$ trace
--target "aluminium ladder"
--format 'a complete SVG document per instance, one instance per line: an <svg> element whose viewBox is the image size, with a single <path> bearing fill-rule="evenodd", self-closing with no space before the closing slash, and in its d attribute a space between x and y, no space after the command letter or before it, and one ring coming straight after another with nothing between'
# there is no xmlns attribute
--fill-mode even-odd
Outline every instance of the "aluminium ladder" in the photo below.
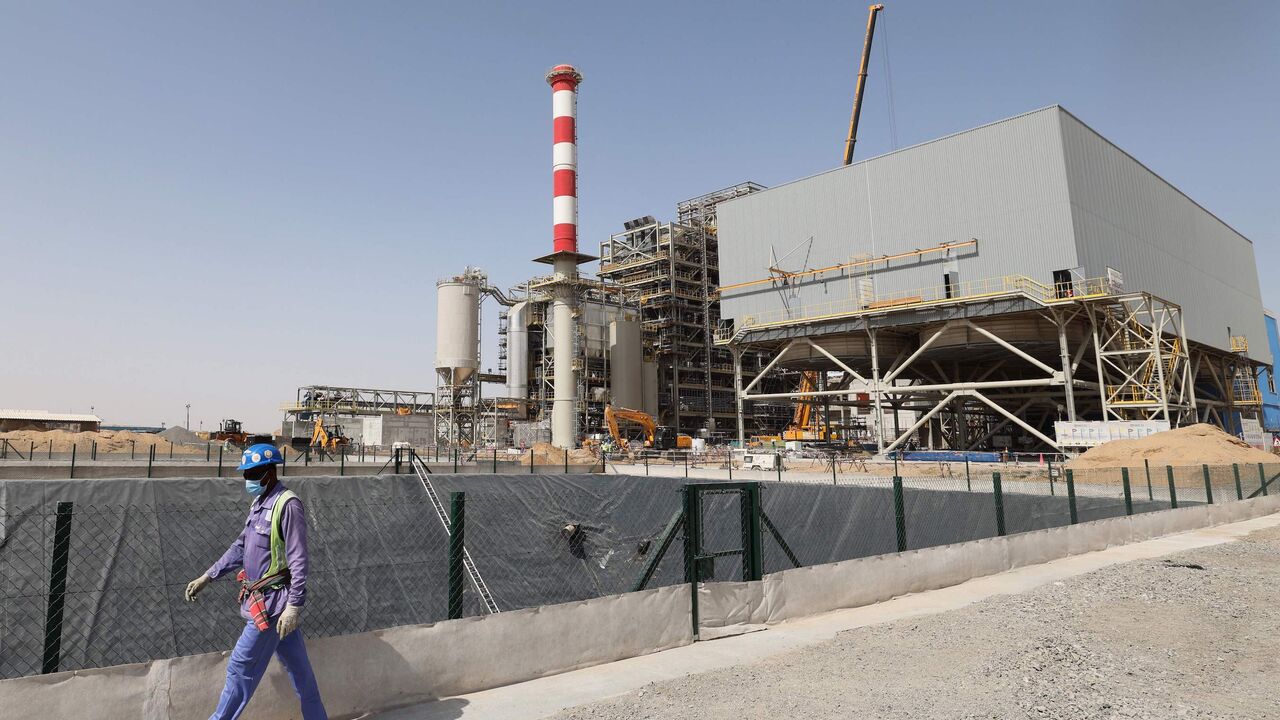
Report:
<svg viewBox="0 0 1280 720"><path fill-rule="evenodd" d="M422 484L447 534L451 532L450 520L447 512L428 477L429 470L416 453L410 453L410 462ZM464 545L463 552L463 564L488 613L495 614L500 611L493 596L475 565L469 552Z"/></svg>

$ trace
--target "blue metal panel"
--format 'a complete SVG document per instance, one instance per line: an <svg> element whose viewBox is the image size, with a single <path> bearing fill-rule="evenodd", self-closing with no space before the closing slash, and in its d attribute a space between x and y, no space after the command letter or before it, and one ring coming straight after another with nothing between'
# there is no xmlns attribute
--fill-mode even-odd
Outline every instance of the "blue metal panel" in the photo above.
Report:
<svg viewBox="0 0 1280 720"><path fill-rule="evenodd" d="M1263 429L1270 432L1280 432L1280 395L1277 391L1274 364L1262 370L1259 377L1259 387L1263 401ZM1264 317L1270 351L1272 358L1280 358L1280 331L1278 331L1276 318L1267 312Z"/></svg>

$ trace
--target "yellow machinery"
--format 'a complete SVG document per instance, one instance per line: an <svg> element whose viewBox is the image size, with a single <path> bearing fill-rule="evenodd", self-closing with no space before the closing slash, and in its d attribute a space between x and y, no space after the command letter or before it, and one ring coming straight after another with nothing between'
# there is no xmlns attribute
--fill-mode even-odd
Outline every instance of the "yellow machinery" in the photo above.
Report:
<svg viewBox="0 0 1280 720"><path fill-rule="evenodd" d="M325 428L322 415L316 415L310 446L333 452L349 444L349 439L341 434L340 427L335 425Z"/></svg>
<svg viewBox="0 0 1280 720"><path fill-rule="evenodd" d="M801 397L797 401L793 415L793 420L780 436L783 441L825 441L831 439L820 425L819 420L819 413L814 411L813 397ZM803 371L798 391L802 393L812 392L817 389L818 371Z"/></svg>
<svg viewBox="0 0 1280 720"><path fill-rule="evenodd" d="M623 408L615 408L606 404L604 412L606 425L614 442L622 448L628 448L629 442L619 431L618 420L628 421L640 425L644 434L644 443L646 447L662 450L669 449L692 449L692 439L689 435L674 433L668 426L659 426L651 415L642 411Z"/></svg>

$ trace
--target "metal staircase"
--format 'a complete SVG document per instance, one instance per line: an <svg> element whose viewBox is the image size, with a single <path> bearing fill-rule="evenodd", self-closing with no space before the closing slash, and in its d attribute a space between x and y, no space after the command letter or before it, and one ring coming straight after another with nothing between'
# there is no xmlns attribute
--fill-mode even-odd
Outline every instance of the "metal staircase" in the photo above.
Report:
<svg viewBox="0 0 1280 720"><path fill-rule="evenodd" d="M430 470L422 459L415 453L410 453L411 465L422 484L434 508L439 519L447 533L451 532L449 515L434 488L429 478ZM475 565L468 550L464 546L463 551L463 564L488 613L495 614L500 611L493 596Z"/></svg>
<svg viewBox="0 0 1280 720"><path fill-rule="evenodd" d="M1231 376L1231 399L1234 404L1243 405L1261 405L1262 401L1253 367L1248 358L1248 343L1247 338L1240 336L1231 336L1231 351L1237 355L1234 371Z"/></svg>

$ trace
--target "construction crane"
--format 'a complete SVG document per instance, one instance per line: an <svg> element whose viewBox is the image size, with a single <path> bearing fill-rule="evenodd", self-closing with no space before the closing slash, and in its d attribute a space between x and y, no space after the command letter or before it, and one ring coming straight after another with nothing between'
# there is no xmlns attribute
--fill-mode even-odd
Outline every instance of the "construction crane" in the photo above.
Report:
<svg viewBox="0 0 1280 720"><path fill-rule="evenodd" d="M605 423L614 442L625 449L629 446L629 441L620 433L618 420L628 421L640 425L644 434L644 443L646 447L662 450L673 449L687 449L692 447L692 439L689 435L673 432L669 426L659 426L651 415L642 411L615 407L606 404L604 411Z"/></svg>
<svg viewBox="0 0 1280 720"><path fill-rule="evenodd" d="M844 165L852 164L861 109L876 20L878 13L885 8L881 3L869 6L867 26L851 117L844 153Z"/></svg>

